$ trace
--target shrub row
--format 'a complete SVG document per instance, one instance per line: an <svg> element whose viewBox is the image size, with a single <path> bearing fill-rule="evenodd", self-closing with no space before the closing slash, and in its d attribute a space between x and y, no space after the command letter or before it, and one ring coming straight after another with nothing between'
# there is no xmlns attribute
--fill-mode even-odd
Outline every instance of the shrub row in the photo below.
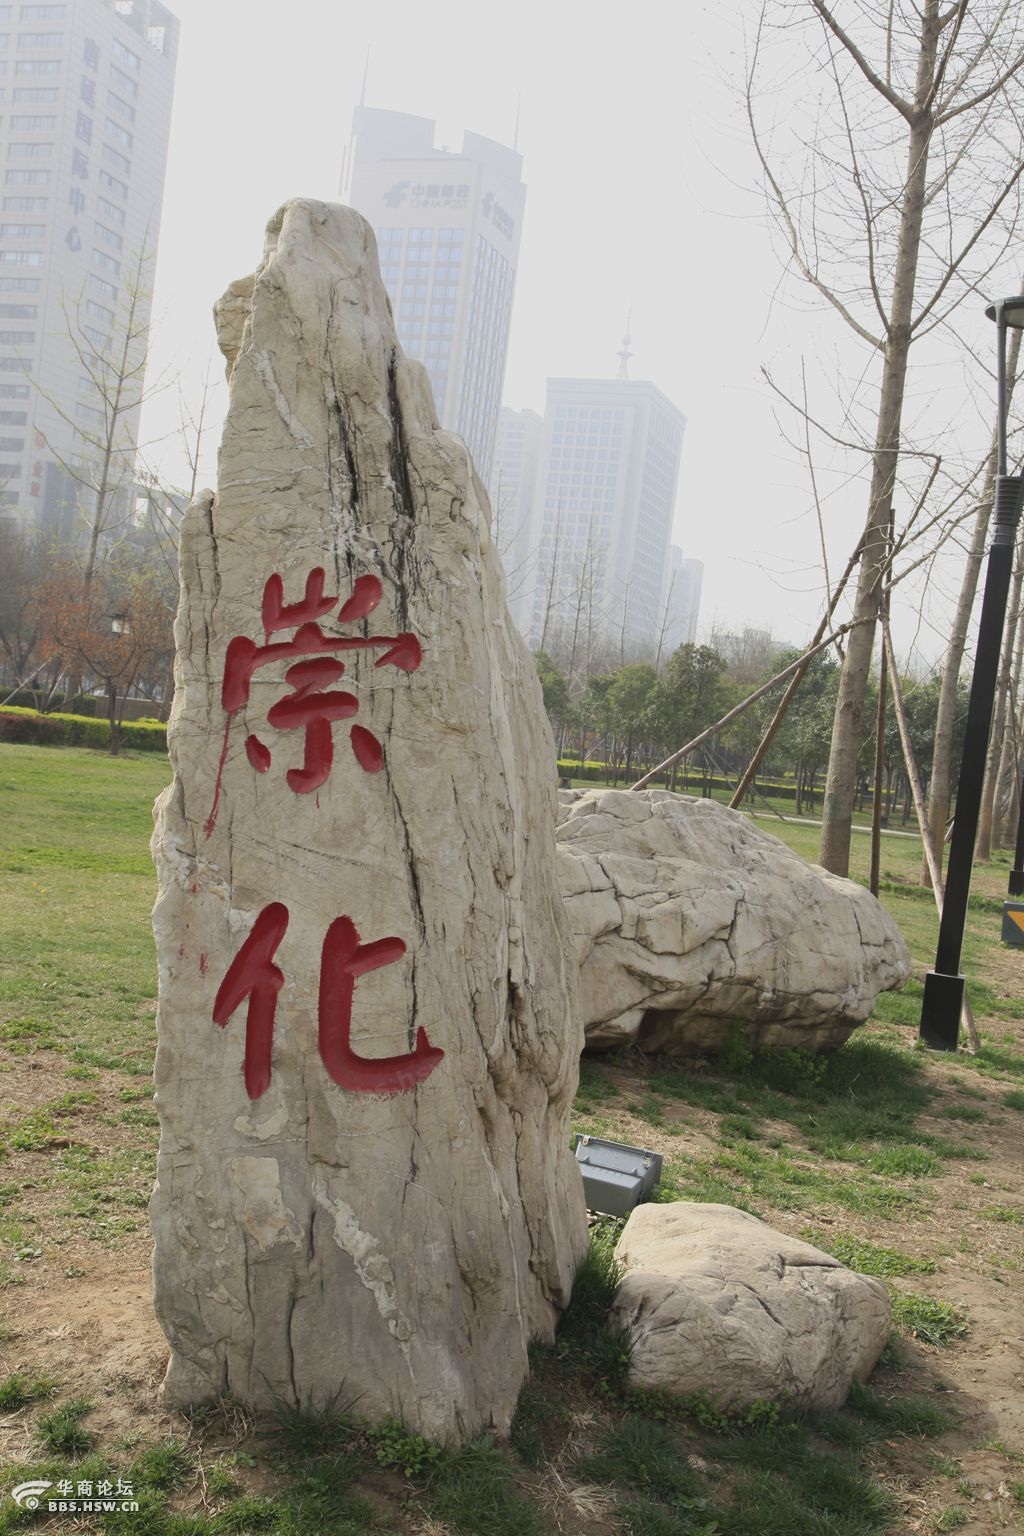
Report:
<svg viewBox="0 0 1024 1536"><path fill-rule="evenodd" d="M103 701L89 695L66 696L62 694L48 695L46 691L24 688L9 696L0 695L4 700L2 708L22 708L34 710L41 710L48 705L47 713L62 711L81 717L94 717L97 713L97 704L103 705Z"/></svg>
<svg viewBox="0 0 1024 1536"><path fill-rule="evenodd" d="M558 775L577 781L604 783L610 783L612 772L606 764L587 760L582 766L574 759L560 759L557 764ZM773 798L795 801L796 790L793 784L771 782L758 786L759 792ZM698 772L692 769L687 784L681 772L677 777L676 790L681 793L698 791L703 781ZM708 781L709 789L732 793L736 787L736 780L712 775ZM634 762L631 779L639 778L649 770ZM653 787L663 787L660 777ZM624 782L620 767L620 787Z"/></svg>
<svg viewBox="0 0 1024 1536"><path fill-rule="evenodd" d="M6 706L0 710L0 741L55 746L78 746L109 750L110 742L110 728L108 720L56 713L41 714L34 710ZM121 727L121 742L123 747L133 750L167 752L166 727L158 722L124 722Z"/></svg>

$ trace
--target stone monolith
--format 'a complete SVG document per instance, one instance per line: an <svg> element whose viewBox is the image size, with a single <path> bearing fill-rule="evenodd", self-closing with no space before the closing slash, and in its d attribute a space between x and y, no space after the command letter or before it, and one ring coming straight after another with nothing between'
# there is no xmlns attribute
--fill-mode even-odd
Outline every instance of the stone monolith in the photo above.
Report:
<svg viewBox="0 0 1024 1536"><path fill-rule="evenodd" d="M161 966L156 1078L161 1140L153 1214L156 1312L171 1344L164 1400L186 1406L229 1392L254 1405L337 1401L370 1418L393 1413L418 1432L448 1440L509 1425L532 1338L550 1338L587 1240L581 1182L569 1145L569 1116L582 1040L577 970L554 868L554 751L532 662L509 621L485 497L462 441L439 431L425 372L400 352L369 226L349 209L299 199L273 217L257 275L232 285L216 312L231 387L215 494L203 493L184 518L175 700L169 736L175 781L158 802L154 846L160 885L154 920Z"/></svg>

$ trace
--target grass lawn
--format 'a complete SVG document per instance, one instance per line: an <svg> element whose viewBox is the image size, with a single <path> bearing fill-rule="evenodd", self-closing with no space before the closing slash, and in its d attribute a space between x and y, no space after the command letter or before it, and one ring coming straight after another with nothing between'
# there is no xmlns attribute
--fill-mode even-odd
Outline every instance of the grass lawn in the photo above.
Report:
<svg viewBox="0 0 1024 1536"><path fill-rule="evenodd" d="M555 1346L537 1350L509 1446L478 1442L448 1453L389 1423L368 1427L342 1401L319 1413L282 1405L275 1422L255 1422L238 1403L190 1419L162 1412L156 1394L167 1351L151 1312L147 1215L157 1137L149 1077L154 1047L155 965L148 913L156 890L147 850L152 800L168 780L167 763L149 753L112 759L86 750L0 746L0 1428L0 1533L32 1527L179 1536L264 1532L279 1536L585 1536L840 1536L1020 1530L1024 1511L1024 1404L1020 1403L1024 1200L1019 1151L1024 1119L1024 957L998 945L1006 856L977 870L964 958L983 1045L979 1055L930 1056L915 1049L921 981L880 999L876 1017L833 1057L755 1056L735 1042L716 1060L682 1063L633 1055L585 1059L575 1114L578 1129L654 1147L666 1160L658 1198L713 1200L743 1206L887 1282L894 1296L895 1337L873 1378L840 1413L792 1418L761 1406L730 1419L704 1403L630 1394L624 1386L628 1349L603 1326L614 1284L614 1223L601 1223ZM932 898L917 885L920 848L914 839L883 839L883 898L908 938L920 973L931 963L936 923ZM29 1479L113 1485L131 1482L139 1511L46 1519L4 1495ZM819 828L772 820L758 823L813 860ZM866 878L868 838L854 838L854 875Z"/></svg>

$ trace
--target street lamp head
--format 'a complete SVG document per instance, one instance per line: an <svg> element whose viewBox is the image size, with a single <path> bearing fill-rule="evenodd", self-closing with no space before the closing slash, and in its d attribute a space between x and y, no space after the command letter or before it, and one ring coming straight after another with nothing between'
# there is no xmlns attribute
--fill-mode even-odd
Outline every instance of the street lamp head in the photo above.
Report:
<svg viewBox="0 0 1024 1536"><path fill-rule="evenodd" d="M1017 295L986 306L985 312L988 318L994 321L998 320L998 311L1001 311L1003 323L1006 327L1024 329L1024 295Z"/></svg>

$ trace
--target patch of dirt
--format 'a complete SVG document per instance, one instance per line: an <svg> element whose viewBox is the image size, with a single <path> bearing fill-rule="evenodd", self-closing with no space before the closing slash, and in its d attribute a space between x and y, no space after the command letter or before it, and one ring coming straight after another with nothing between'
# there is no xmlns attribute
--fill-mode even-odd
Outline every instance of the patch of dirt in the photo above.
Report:
<svg viewBox="0 0 1024 1536"><path fill-rule="evenodd" d="M182 1419L160 1409L158 1391L168 1360L168 1347L153 1312L147 1249L139 1243L132 1252L115 1255L96 1251L79 1255L86 1272L69 1279L54 1265L25 1266L25 1283L4 1292L3 1320L8 1334L0 1349L0 1373L52 1377L61 1384L61 1396L83 1396L94 1405L86 1425L105 1442L122 1436L130 1443L181 1434ZM23 1460L35 1453L22 1415L0 1419L0 1460Z"/></svg>

